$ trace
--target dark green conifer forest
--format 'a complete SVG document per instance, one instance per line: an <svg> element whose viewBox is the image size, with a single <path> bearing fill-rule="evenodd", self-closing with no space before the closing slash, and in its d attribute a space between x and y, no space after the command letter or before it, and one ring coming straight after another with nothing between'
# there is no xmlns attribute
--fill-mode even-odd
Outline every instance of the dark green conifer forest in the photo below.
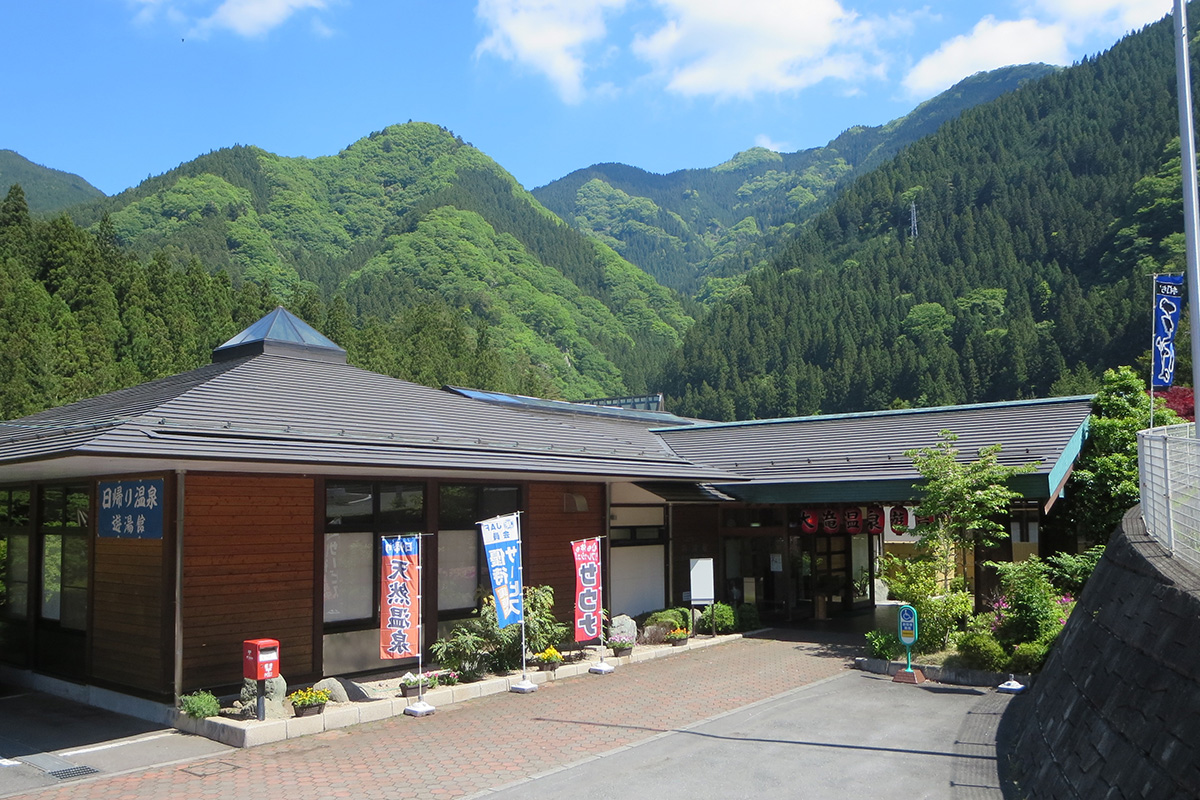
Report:
<svg viewBox="0 0 1200 800"><path fill-rule="evenodd" d="M987 401L1090 392L1103 368L1136 362L1148 346L1151 273L1182 270L1182 216L1178 198L1178 133L1170 20L1120 41L1112 50L966 112L837 195L830 206L691 330L664 386L679 413L721 419L766 417ZM910 226L913 202L918 210L917 231Z"/></svg>

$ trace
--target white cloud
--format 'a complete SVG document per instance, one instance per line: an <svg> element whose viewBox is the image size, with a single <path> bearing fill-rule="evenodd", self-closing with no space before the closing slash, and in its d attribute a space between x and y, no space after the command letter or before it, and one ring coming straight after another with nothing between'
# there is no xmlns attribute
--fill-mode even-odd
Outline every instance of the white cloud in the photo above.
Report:
<svg viewBox="0 0 1200 800"><path fill-rule="evenodd" d="M794 149L789 143L783 142L777 142L773 140L766 134L758 134L755 138L755 146L762 147L777 152L789 152Z"/></svg>
<svg viewBox="0 0 1200 800"><path fill-rule="evenodd" d="M214 29L227 29L242 36L252 37L263 35L282 24L298 11L305 9L324 9L326 5L325 0L225 0L211 15L200 21L193 33L202 35Z"/></svg>
<svg viewBox="0 0 1200 800"><path fill-rule="evenodd" d="M844 8L838 0L806 0L800 14L794 0L741 0L735 4L725 0L655 0L667 19L654 33L636 37L632 50L662 75L669 90L688 96L706 95L748 97L760 92L776 93L805 88L831 77L851 81L879 72L878 64L869 63L880 29L878 20L867 20Z"/></svg>
<svg viewBox="0 0 1200 800"><path fill-rule="evenodd" d="M629 0L480 0L476 10L477 17L490 28L490 34L477 46L476 55L490 53L504 59L523 63L548 78L564 101L575 104L584 97L585 51L588 45L606 39L605 13L621 10Z"/></svg>
<svg viewBox="0 0 1200 800"><path fill-rule="evenodd" d="M1023 7L1023 16L1055 21L1068 25L1072 36L1080 36L1086 33L1099 33L1118 36L1160 19L1172 11L1173 7L1171 0L1030 0Z"/></svg>
<svg viewBox="0 0 1200 800"><path fill-rule="evenodd" d="M1072 60L1067 44L1068 30L1063 24L1044 24L1032 19L999 22L991 15L980 20L969 34L955 37L942 44L938 50L920 60L903 79L904 88L914 97L929 97L947 88L963 78L977 72L1014 64L1037 62L1068 65Z"/></svg>

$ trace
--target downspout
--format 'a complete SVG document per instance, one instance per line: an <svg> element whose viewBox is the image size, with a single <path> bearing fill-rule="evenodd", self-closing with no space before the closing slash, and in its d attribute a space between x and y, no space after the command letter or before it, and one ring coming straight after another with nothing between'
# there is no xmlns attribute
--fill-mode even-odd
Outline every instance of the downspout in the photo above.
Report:
<svg viewBox="0 0 1200 800"><path fill-rule="evenodd" d="M183 628L182 613L183 591L183 557L185 486L186 470L176 470L175 569L174 614L174 668L173 683L176 702L183 692Z"/></svg>

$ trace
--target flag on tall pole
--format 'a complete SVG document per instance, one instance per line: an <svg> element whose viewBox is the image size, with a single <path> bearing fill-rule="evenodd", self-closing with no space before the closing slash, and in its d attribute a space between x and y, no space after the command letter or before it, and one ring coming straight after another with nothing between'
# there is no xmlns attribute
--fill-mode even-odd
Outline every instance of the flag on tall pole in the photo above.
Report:
<svg viewBox="0 0 1200 800"><path fill-rule="evenodd" d="M1154 321L1151 388L1168 388L1173 384L1176 362L1175 341L1183 300L1183 275L1156 275L1155 280L1154 305Z"/></svg>
<svg viewBox="0 0 1200 800"><path fill-rule="evenodd" d="M602 600L600 549L600 538L591 538L572 542L571 546L574 554L576 578L574 635L575 641L580 642L589 641L601 635L601 616Z"/></svg>
<svg viewBox="0 0 1200 800"><path fill-rule="evenodd" d="M419 537L415 536L382 537L380 625L380 656L383 660L419 656L420 648L419 623L420 609L419 562Z"/></svg>
<svg viewBox="0 0 1200 800"><path fill-rule="evenodd" d="M495 517L480 522L486 562L495 598L498 624L500 628L524 622L521 565L521 543L518 513Z"/></svg>

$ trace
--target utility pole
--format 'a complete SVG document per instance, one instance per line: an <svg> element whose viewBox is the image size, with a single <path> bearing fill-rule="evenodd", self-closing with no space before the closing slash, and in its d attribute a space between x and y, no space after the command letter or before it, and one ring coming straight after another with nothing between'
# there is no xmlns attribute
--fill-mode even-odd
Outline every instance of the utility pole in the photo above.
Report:
<svg viewBox="0 0 1200 800"><path fill-rule="evenodd" d="M1197 181L1195 136L1194 132L1188 44L1188 30L1184 0L1175 0L1174 7L1177 77L1177 91L1180 127L1186 254L1187 263L1185 281L1187 285L1191 344L1193 387L1200 388L1197 378L1200 367L1200 256L1197 251L1198 201L1199 190ZM1200 393L1194 400L1194 416L1200 422ZM1195 435L1200 436L1200 424L1196 424Z"/></svg>

